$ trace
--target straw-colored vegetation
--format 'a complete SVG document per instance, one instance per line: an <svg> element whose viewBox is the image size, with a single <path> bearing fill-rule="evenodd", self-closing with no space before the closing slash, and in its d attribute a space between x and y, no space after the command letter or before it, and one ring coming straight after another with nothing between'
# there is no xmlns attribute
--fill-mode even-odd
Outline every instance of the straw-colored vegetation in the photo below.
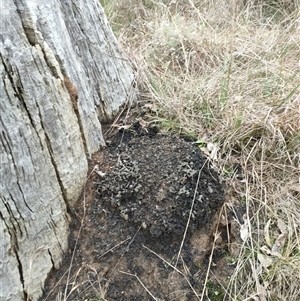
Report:
<svg viewBox="0 0 300 301"><path fill-rule="evenodd" d="M184 133L196 139L202 147L217 150L214 163L227 182L231 197L246 205L243 242L241 246L235 271L224 288L223 300L300 300L300 95L300 5L298 0L153 0L102 0L109 21L119 41L135 65L142 98L147 103L150 113L146 120L158 123L165 129ZM238 179L235 172L239 164L243 170L243 180Z"/></svg>

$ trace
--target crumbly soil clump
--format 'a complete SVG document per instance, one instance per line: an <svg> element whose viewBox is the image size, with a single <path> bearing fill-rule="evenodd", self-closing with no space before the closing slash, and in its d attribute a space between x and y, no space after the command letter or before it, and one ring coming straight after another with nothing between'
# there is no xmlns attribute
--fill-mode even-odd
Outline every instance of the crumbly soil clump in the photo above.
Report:
<svg viewBox="0 0 300 301"><path fill-rule="evenodd" d="M217 174L207 159L196 145L178 137L157 133L156 129L143 129L137 124L130 129L121 131L112 140L107 147L94 156L90 163L90 174L83 196L78 202L71 225L70 248L60 269L50 274L42 300L51 300L60 294L62 299L68 296L67 300L150 300L155 298L159 300L200 300L195 294L202 295L203 275L199 265L205 265L211 244L214 219L224 201L224 191Z"/></svg>

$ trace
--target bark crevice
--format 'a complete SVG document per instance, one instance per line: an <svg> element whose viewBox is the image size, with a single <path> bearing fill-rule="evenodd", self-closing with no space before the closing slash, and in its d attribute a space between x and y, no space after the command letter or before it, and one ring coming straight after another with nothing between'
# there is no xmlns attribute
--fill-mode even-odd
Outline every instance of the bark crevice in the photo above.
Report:
<svg viewBox="0 0 300 301"><path fill-rule="evenodd" d="M23 94L23 89L21 81L18 70L11 65L8 59L6 61L0 53L1 60L4 67L5 73L6 74L12 88L14 92L14 97L17 97L20 103L22 104L23 108L27 114L29 120L33 128L34 127L35 128L34 122L33 121L31 117L30 111L28 109L25 101L22 94ZM10 98L11 96L6 86L6 82L7 81L3 80L4 86L6 93ZM13 74L16 73L17 75L16 80L14 80Z"/></svg>
<svg viewBox="0 0 300 301"><path fill-rule="evenodd" d="M41 138L37 129L34 121L31 115L31 113L22 94L23 94L23 87L19 73L16 67L15 68L10 64L9 60L6 60L6 64L5 61L0 52L0 57L3 65L4 67L5 73L14 92L14 97L18 98L19 102L22 106L23 110L25 111L32 128L36 133L40 140L40 145L42 149L44 148L42 142L41 143ZM9 94L9 89L7 88L7 84L3 76L3 82L5 91L11 102L12 103L16 102L11 98L12 96L10 92ZM18 76L17 77L17 83L15 83L14 77L11 75L14 73L14 69L15 69L16 72ZM20 85L18 87L18 83L19 81Z"/></svg>
<svg viewBox="0 0 300 301"><path fill-rule="evenodd" d="M16 184L22 196L23 201L25 205L31 213L34 213L26 201L26 199L22 190L21 186L19 182L19 171L18 171L14 156L14 154L7 137L6 136L5 132L3 130L1 137L2 144L5 150L6 148L11 156L12 163L15 172L15 176ZM9 192L9 194L10 196L12 201L14 202L16 210L17 210L17 203ZM20 212L18 211L19 216L22 218L23 218ZM5 140L5 144L3 140L3 138ZM5 128L4 124L3 127L4 128Z"/></svg>
<svg viewBox="0 0 300 301"><path fill-rule="evenodd" d="M4 223L5 223L9 233L12 241L12 245L16 244L17 242L17 237L19 237L21 238L25 236L20 226L20 224L17 220L17 218L14 214L8 202L4 202L4 205L9 216L9 225L4 219ZM16 210L19 216L21 217L20 213L16 207ZM15 203L13 199L14 205Z"/></svg>
<svg viewBox="0 0 300 301"><path fill-rule="evenodd" d="M19 257L18 250L18 241L17 237L19 232L21 233L21 237L23 236L22 231L19 224L16 220L14 216L13 212L8 203L3 200L2 200L5 207L10 217L10 223L8 224L5 219L1 212L0 213L1 218L3 221L7 229L10 240L10 252L14 254L17 262L17 266L20 282L23 288L24 300L27 300L27 295L25 290L25 286L24 275L22 264Z"/></svg>
<svg viewBox="0 0 300 301"><path fill-rule="evenodd" d="M78 102L79 99L78 90L68 77L64 76L64 83L69 95L75 115L76 115L80 131L80 133L85 152L87 158L89 158L89 152L87 146L87 142L85 137L83 125L79 111Z"/></svg>
<svg viewBox="0 0 300 301"><path fill-rule="evenodd" d="M47 133L44 128L43 128L45 136L46 143L50 156L49 156L56 175L57 181L60 187L61 192L66 205L68 205L68 199L66 195L66 191L63 185L58 169L58 167L55 161L52 148L50 139L49 138ZM43 124L41 122L42 126L43 127Z"/></svg>
<svg viewBox="0 0 300 301"><path fill-rule="evenodd" d="M24 300L28 300L28 296L26 291L25 282L24 274L22 264L21 262L17 251L15 247L14 250L14 251L16 259L18 264L18 268L20 277L20 282L23 288Z"/></svg>
<svg viewBox="0 0 300 301"><path fill-rule="evenodd" d="M47 249L49 256L49 257L51 261L53 267L55 267L55 264L51 253L49 248Z"/></svg>

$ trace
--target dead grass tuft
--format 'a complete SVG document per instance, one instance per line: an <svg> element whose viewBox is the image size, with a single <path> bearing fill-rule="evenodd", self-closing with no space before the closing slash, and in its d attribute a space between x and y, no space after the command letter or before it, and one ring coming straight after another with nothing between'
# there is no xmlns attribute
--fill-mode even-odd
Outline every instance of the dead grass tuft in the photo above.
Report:
<svg viewBox="0 0 300 301"><path fill-rule="evenodd" d="M245 222L243 228L246 234L240 253L236 269L226 288L226 296L232 300L299 300L300 264L300 83L300 5L298 0L253 0L249 1L235 0L183 0L179 1L153 0L102 0L111 24L119 40L137 67L142 97L146 100L151 111L149 118L159 123L166 129L185 133L206 144L211 143L218 146L218 159L215 163L219 170L232 170L237 162L242 168L243 180L228 178L229 187L235 194L238 200L246 204Z"/></svg>

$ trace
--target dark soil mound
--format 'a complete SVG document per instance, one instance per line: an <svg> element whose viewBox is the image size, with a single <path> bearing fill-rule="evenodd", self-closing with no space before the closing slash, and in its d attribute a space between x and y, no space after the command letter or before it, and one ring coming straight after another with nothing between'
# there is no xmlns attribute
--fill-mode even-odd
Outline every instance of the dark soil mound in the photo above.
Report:
<svg viewBox="0 0 300 301"><path fill-rule="evenodd" d="M118 133L109 146L99 153L90 164L95 171L91 177L93 183L89 182L87 186L87 194L78 204L76 216L83 216L83 205L85 205L85 216L76 248L67 290L70 294L67 300L103 300L136 300L151 300L150 294L161 300L170 300L174 298L178 300L196 300L195 291L201 294L201 284L199 272L199 258L204 258L211 233L212 220L224 201L224 193L216 172L197 146L177 137L161 135L150 129L146 130L138 127ZM51 275L47 292L70 265L71 251L65 260L62 268ZM69 244L74 250L74 243L78 236L80 224L78 219L74 219ZM64 291L67 282L64 278L54 291ZM177 265L177 273L170 265ZM207 238L202 240L205 233ZM93 186L97 190L94 194Z"/></svg>
<svg viewBox="0 0 300 301"><path fill-rule="evenodd" d="M148 240L155 239L156 243L160 245L159 252L167 248L166 242L178 249L178 244L183 235L191 212L188 234L189 237L196 230L204 227L211 222L213 216L223 203L224 199L222 187L218 180L218 176L201 152L198 147L178 138L174 137L157 135L154 139L148 136L136 137L127 142L116 147L112 147L108 159L108 164L112 167L98 184L98 207L104 208L112 214L121 216L127 224L137 228L142 225L142 233Z"/></svg>

